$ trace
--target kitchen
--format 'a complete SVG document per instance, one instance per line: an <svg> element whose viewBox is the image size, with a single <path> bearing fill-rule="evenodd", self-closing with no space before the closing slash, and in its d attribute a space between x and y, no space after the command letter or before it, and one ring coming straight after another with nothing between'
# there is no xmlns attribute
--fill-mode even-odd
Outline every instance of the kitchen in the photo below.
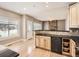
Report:
<svg viewBox="0 0 79 59"><path fill-rule="evenodd" d="M12 55L8 53L10 52L5 51L7 52L6 54L4 50L2 54L2 50L0 53L0 56L15 56L15 55L20 57L24 57L27 56L27 57L31 56L35 57L40 56L40 57L44 56L48 57L46 56L53 57L62 57L60 56L65 57L63 56L68 57L79 57L79 19L78 21L79 17L79 3L77 2L15 2L17 3L13 2L1 2L0 5L0 39L1 37L0 41L0 45L1 45L0 47L5 46L6 47L10 49L9 51L13 52L11 51L17 52L17 54L12 53Z"/></svg>
<svg viewBox="0 0 79 59"><path fill-rule="evenodd" d="M51 52L55 52L61 54L74 57L77 56L79 56L79 43L78 45L79 41L79 19L78 21L79 17L79 3L72 3L74 4L70 4L68 9L69 11L68 10L69 14L68 12L69 16L68 20L69 24L69 30L65 30L65 21L64 20L59 20L47 21L43 21L43 27L44 25L43 30L36 30L35 33L35 42L36 48L39 48L51 51ZM60 21L60 23L58 22Z"/></svg>

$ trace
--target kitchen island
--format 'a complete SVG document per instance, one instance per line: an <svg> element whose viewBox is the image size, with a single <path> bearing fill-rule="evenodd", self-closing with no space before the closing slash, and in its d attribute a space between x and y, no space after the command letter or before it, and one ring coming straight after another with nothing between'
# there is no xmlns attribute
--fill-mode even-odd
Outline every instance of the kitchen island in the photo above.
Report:
<svg viewBox="0 0 79 59"><path fill-rule="evenodd" d="M71 33L66 31L35 31L35 37L36 47L39 48L40 48L51 51L52 52L56 52L57 53L66 55L71 56L76 56L76 47L78 46L79 40L78 41L79 37L79 34L75 33Z"/></svg>

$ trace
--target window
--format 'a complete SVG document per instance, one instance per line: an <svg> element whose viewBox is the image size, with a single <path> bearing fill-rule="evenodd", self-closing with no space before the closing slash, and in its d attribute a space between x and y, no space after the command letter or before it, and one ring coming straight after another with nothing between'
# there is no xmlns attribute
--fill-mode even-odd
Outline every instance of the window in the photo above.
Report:
<svg viewBox="0 0 79 59"><path fill-rule="evenodd" d="M17 36L18 34L18 21L9 21L9 36Z"/></svg>
<svg viewBox="0 0 79 59"><path fill-rule="evenodd" d="M38 23L34 23L34 30L42 30L42 24Z"/></svg>
<svg viewBox="0 0 79 59"><path fill-rule="evenodd" d="M0 37L8 37L8 22L5 18L1 17L0 18Z"/></svg>
<svg viewBox="0 0 79 59"><path fill-rule="evenodd" d="M18 29L19 25L19 21L16 21L12 19L6 17L0 16L0 38L10 37L14 36L12 37L17 36L18 36L19 28Z"/></svg>

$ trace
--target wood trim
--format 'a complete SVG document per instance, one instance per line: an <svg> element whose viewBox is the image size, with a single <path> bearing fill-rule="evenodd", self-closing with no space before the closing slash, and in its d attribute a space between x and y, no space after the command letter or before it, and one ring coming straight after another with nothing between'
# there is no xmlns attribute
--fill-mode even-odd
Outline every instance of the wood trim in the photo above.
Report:
<svg viewBox="0 0 79 59"><path fill-rule="evenodd" d="M62 50L62 55L63 54L68 55L73 57L77 56L75 54L75 48L76 46L74 40L69 38L65 38L63 39L62 40L62 48L63 50L63 41L64 39L68 39L70 41L69 44L70 47L68 49L71 51L69 53L65 52Z"/></svg>
<svg viewBox="0 0 79 59"><path fill-rule="evenodd" d="M69 47L70 45L70 40L72 39L68 38L62 38L62 54L67 55L71 56L69 55L72 53L68 52L65 52L63 51L64 47L63 45L64 39L67 40L65 39L69 40ZM70 50L70 46L69 48L66 48Z"/></svg>

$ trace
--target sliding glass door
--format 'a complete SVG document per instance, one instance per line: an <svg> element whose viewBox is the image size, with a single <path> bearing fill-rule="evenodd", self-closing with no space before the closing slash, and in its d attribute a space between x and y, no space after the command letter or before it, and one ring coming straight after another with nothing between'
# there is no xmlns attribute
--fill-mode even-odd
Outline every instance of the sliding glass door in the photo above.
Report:
<svg viewBox="0 0 79 59"><path fill-rule="evenodd" d="M19 21L14 21L16 20L11 18L0 16L0 39L2 39L3 37L3 39L7 37L9 38L10 37L14 37L18 36L19 32Z"/></svg>
<svg viewBox="0 0 79 59"><path fill-rule="evenodd" d="M18 23L19 25L18 21L9 21L9 29L8 27L9 31L9 36L18 36L19 35L18 30L19 30L18 25L19 27Z"/></svg>
<svg viewBox="0 0 79 59"><path fill-rule="evenodd" d="M0 38L7 37L8 37L9 33L8 35L8 21L4 19L4 21L1 17L0 19Z"/></svg>

